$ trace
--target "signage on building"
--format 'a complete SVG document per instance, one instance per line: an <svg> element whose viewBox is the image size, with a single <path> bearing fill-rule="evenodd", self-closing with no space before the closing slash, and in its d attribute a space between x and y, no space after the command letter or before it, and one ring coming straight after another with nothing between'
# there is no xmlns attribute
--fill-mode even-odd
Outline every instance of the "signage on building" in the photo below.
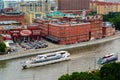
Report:
<svg viewBox="0 0 120 80"><path fill-rule="evenodd" d="M18 33L19 33L19 30L11 30L10 32L11 34Z"/></svg>
<svg viewBox="0 0 120 80"><path fill-rule="evenodd" d="M19 36L20 31L18 30L11 30L10 33L12 36Z"/></svg>
<svg viewBox="0 0 120 80"><path fill-rule="evenodd" d="M31 30L21 30L20 33L21 36L28 36L32 34Z"/></svg>
<svg viewBox="0 0 120 80"><path fill-rule="evenodd" d="M38 30L32 30L32 35L40 35L40 32L42 31Z"/></svg>

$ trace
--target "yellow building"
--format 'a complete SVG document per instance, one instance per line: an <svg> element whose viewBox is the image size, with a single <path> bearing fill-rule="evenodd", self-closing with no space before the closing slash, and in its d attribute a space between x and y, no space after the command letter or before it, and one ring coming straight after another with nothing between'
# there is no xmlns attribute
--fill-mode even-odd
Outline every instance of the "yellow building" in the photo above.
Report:
<svg viewBox="0 0 120 80"><path fill-rule="evenodd" d="M37 18L41 18L45 17L45 13L40 12L36 12L31 11L27 12L26 11L25 18L25 23L27 24L31 24L33 20L33 19Z"/></svg>
<svg viewBox="0 0 120 80"><path fill-rule="evenodd" d="M32 23L32 19L35 18L41 18L45 17L46 12L47 13L50 13L51 11L51 6L50 2L45 2L44 0L40 0L38 1L34 1L24 2L20 2L19 5L19 10L23 12L25 12L25 22L28 24Z"/></svg>
<svg viewBox="0 0 120 80"><path fill-rule="evenodd" d="M90 4L90 10L92 11L96 11L97 9L97 3L95 1L91 1Z"/></svg>
<svg viewBox="0 0 120 80"><path fill-rule="evenodd" d="M98 15L99 14L108 14L110 12L120 12L120 3L116 3L106 2L92 1L90 3L90 10L92 11L96 11Z"/></svg>

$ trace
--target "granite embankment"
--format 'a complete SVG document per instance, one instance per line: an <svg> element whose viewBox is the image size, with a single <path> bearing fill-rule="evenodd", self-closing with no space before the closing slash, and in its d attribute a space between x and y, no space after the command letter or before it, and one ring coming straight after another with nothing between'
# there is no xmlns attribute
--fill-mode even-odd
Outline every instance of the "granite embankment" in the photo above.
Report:
<svg viewBox="0 0 120 80"><path fill-rule="evenodd" d="M49 47L44 49L30 50L25 51L21 51L14 53L12 53L4 55L0 55L0 61L13 59L18 58L24 57L31 56L35 55L40 54L51 52L61 50L67 50L68 49L80 47L94 45L95 44L99 44L105 42L113 40L120 38L120 34L116 34L116 35L109 37L108 37L101 39L94 40L85 42L78 43L69 45L54 45L56 44L49 45Z"/></svg>

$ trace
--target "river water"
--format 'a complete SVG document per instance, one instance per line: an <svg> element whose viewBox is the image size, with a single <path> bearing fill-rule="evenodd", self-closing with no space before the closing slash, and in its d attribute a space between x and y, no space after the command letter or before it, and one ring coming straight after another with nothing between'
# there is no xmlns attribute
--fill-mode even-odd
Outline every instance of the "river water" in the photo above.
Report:
<svg viewBox="0 0 120 80"><path fill-rule="evenodd" d="M76 71L79 72L83 71L87 71L91 69L98 69L100 66L95 62L99 59L98 58L104 55L112 52L117 53L118 53L119 57L118 57L120 60L120 54L119 56L120 50L120 39L116 39L118 40L115 40L107 42L101 44L93 45L85 47L77 48L68 50L71 54L72 59L71 60L58 63L47 65L39 67L30 68L28 69L22 70L21 63L29 58L23 58L17 59L6 61L1 61L0 64L0 80L56 80L63 74L67 74L65 73L71 74L71 73Z"/></svg>

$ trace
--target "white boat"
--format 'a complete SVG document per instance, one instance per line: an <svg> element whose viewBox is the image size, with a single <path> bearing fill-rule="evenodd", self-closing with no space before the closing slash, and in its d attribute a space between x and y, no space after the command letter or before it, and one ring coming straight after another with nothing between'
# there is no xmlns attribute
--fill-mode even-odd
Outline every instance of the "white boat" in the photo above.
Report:
<svg viewBox="0 0 120 80"><path fill-rule="evenodd" d="M99 57L98 64L103 64L111 62L118 60L118 55L114 53L112 53L107 55L106 55L100 58Z"/></svg>
<svg viewBox="0 0 120 80"><path fill-rule="evenodd" d="M23 69L29 68L32 67L45 65L58 62L68 60L70 59L70 53L69 53L66 51L57 51L59 52L50 53L41 55L37 55L37 56L28 60L24 62L23 63L22 65Z"/></svg>

